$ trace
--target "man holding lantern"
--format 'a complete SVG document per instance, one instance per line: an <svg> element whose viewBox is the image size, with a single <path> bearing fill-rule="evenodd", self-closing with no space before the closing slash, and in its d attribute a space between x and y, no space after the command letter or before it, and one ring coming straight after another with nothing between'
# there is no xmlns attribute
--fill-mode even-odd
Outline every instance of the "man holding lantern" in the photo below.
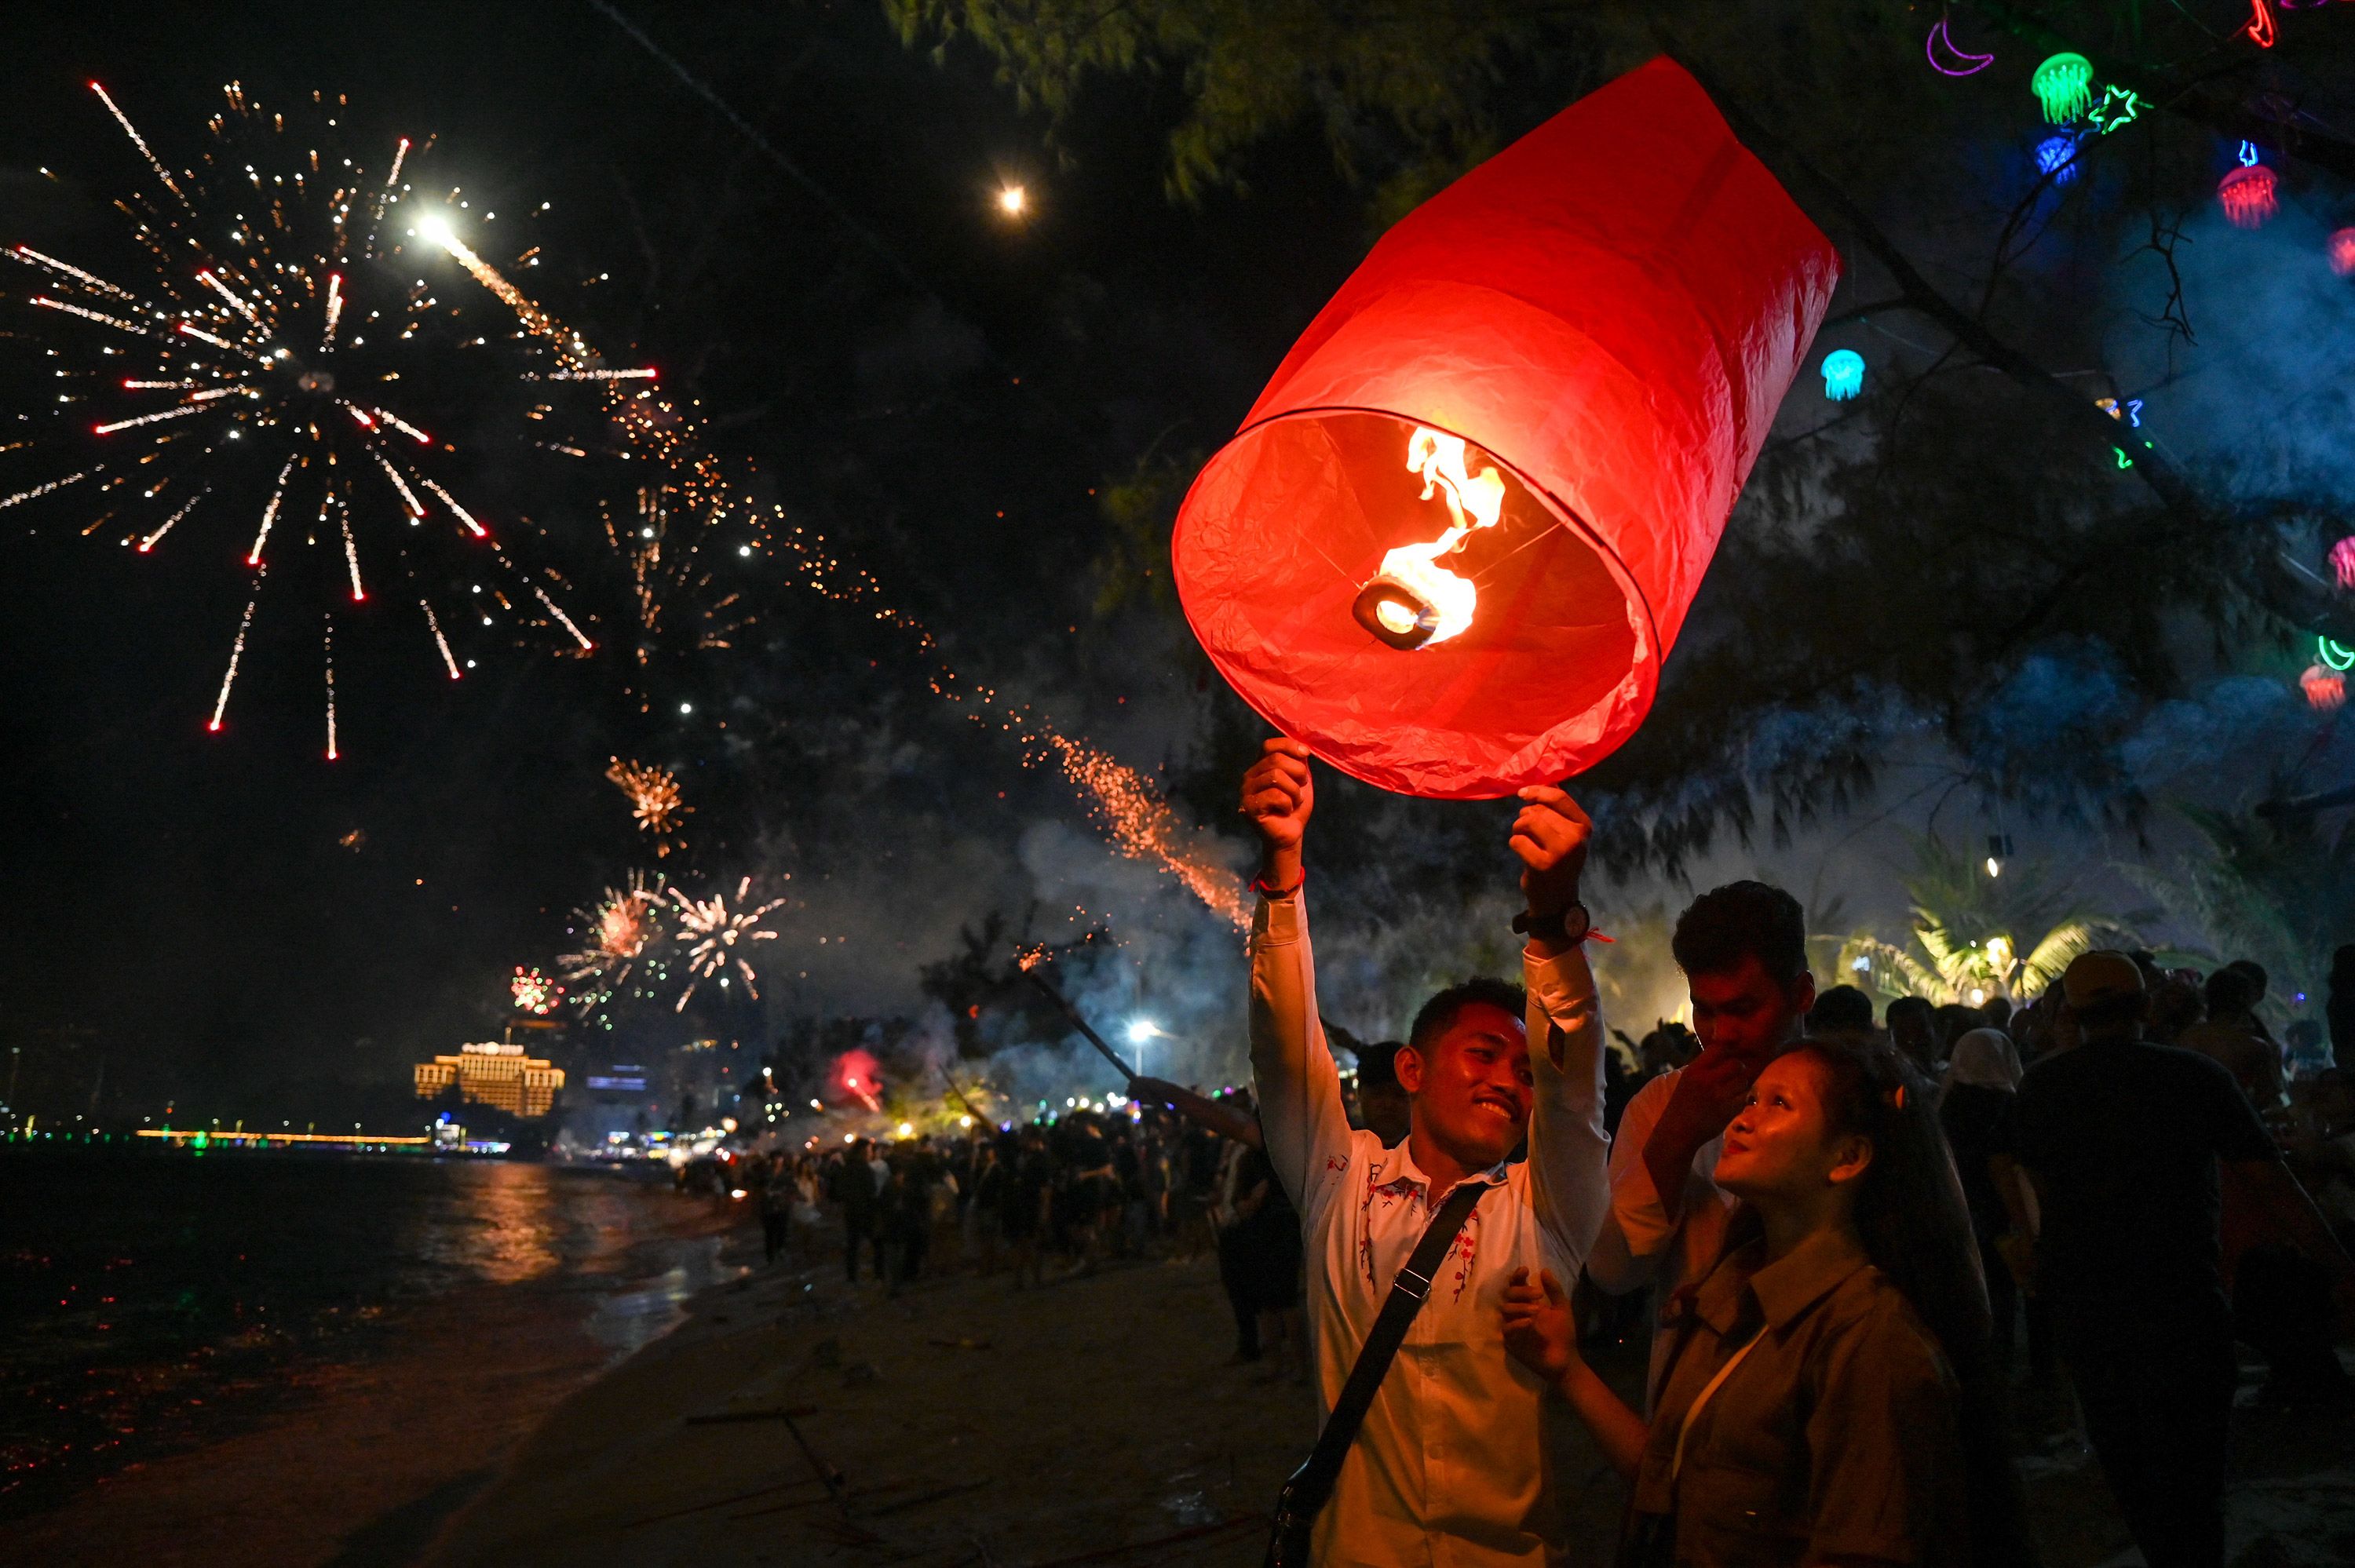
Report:
<svg viewBox="0 0 2355 1568"><path fill-rule="evenodd" d="M1609 1204L1601 1065L1603 1026L1582 944L1589 931L1578 889L1590 832L1585 814L1559 789L1528 787L1509 842L1524 863L1525 990L1491 978L1444 989L1423 1006L1394 1065L1412 1104L1410 1134L1396 1149L1349 1125L1318 1012L1303 892L1302 841L1315 801L1306 746L1273 739L1244 778L1241 806L1261 834L1263 855L1252 941L1251 1045L1267 1153L1303 1217L1312 1336L1327 1430L1279 1506L1279 1562L1286 1517L1315 1529L1308 1559L1321 1564L1430 1564L1441 1568L1542 1563L1564 1548L1542 1475L1539 1378L1507 1356L1499 1311L1516 1269L1574 1278ZM1529 1160L1510 1160L1526 1138Z"/></svg>

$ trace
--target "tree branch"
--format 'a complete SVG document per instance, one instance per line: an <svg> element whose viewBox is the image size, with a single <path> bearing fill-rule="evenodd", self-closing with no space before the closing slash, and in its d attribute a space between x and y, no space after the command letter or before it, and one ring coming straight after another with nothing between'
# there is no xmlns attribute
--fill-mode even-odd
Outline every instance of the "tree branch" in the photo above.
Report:
<svg viewBox="0 0 2355 1568"><path fill-rule="evenodd" d="M2041 48L2075 52L2087 58L2103 79L2131 90L2149 102L2200 124L2229 139L2244 140L2355 181L2355 143L2311 127L2296 130L2261 115L2200 82L2163 68L2140 67L2087 46L2062 33L2042 19L1996 0L1968 0L1973 8L2007 31Z"/></svg>
<svg viewBox="0 0 2355 1568"><path fill-rule="evenodd" d="M2092 448L2127 452L2122 430L2110 416L1940 291L1859 204L1794 146L1753 118L1663 28L1656 32L1665 51L1694 76L1744 144L1785 181L1809 186L1834 210L1859 245L1878 260L1901 292L1904 308L1925 317L2048 408L2061 429L2076 433ZM2207 535L2245 520L2211 506L2184 474L2153 446L2127 453L2134 471L2165 510L2174 534L2189 536ZM2343 641L2355 641L2355 616L2328 595L2309 589L2277 564L2260 567L2247 588L2266 609L2288 620L2328 631ZM2088 563L2121 548L2147 550L2160 543L2141 518L2128 518L2088 541Z"/></svg>

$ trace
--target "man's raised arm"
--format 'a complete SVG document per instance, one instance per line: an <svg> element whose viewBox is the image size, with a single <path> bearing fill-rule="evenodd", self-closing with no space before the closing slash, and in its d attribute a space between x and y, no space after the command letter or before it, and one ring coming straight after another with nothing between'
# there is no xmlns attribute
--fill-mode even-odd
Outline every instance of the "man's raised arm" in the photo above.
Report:
<svg viewBox="0 0 2355 1568"><path fill-rule="evenodd" d="M1511 846L1523 861L1529 944L1523 955L1533 1093L1529 1156L1532 1199L1562 1278L1573 1278L1592 1250L1610 1204L1602 1065L1604 1033L1593 981L1582 948L1587 915L1578 896L1591 828L1583 811L1561 789L1534 786L1519 791L1525 804L1512 829Z"/></svg>
<svg viewBox="0 0 2355 1568"><path fill-rule="evenodd" d="M1268 1159L1305 1218L1320 1207L1348 1166L1350 1134L1337 1072L1317 1012L1313 964L1302 893L1301 842L1315 802L1306 747L1279 738L1265 743L1263 756L1244 776L1241 808L1262 836L1261 893L1252 932L1251 1051L1261 1121Z"/></svg>

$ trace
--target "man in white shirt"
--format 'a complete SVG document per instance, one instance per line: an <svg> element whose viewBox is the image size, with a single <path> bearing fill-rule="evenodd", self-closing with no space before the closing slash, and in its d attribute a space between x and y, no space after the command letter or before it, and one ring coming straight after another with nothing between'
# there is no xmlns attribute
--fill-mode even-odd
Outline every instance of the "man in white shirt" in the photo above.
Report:
<svg viewBox="0 0 2355 1568"><path fill-rule="evenodd" d="M1744 880L1702 895L1678 917L1671 950L1687 979L1700 1055L1644 1085L1625 1107L1610 1156L1611 1208L1586 1263L1590 1277L1606 1292L1624 1294L1649 1285L1658 1302L1708 1272L1716 1260L1734 1202L1712 1180L1725 1128L1742 1107L1758 1073L1796 1039L1817 992L1806 962L1804 912L1789 893L1762 883ZM1673 1337L1656 1332L1646 1409Z"/></svg>
<svg viewBox="0 0 2355 1568"><path fill-rule="evenodd" d="M1262 895L1253 923L1251 1038L1266 1150L1302 1216L1321 1407L1328 1413L1399 1271L1448 1193L1466 1181L1489 1187L1442 1264L1317 1520L1312 1558L1318 1565L1442 1568L1544 1563L1565 1547L1540 1470L1540 1381L1505 1353L1500 1318L1504 1291L1518 1269L1574 1277L1607 1206L1601 1065L1603 1028L1582 946L1587 919L1577 893L1590 832L1583 812L1558 789L1527 789L1509 843L1524 862L1527 995L1495 979L1451 988L1425 1004L1394 1065L1412 1104L1411 1131L1396 1148L1349 1126L1318 1012L1303 899L1300 843L1314 801L1305 747L1276 739L1245 777L1241 805L1263 836ZM1508 1161L1526 1135L1528 1161Z"/></svg>

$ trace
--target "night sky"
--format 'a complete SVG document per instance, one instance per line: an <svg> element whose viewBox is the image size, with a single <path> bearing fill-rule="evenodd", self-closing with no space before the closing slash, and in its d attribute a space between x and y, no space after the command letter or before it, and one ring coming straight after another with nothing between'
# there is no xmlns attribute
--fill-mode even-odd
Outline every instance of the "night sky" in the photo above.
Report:
<svg viewBox="0 0 2355 1568"><path fill-rule="evenodd" d="M1176 202L1164 190L1181 84L1148 70L1093 87L1051 137L970 46L907 48L875 4L628 6L630 16L766 139L773 158L590 3L55 7L13 20L0 138L0 235L69 257L120 255L115 197L144 172L85 82L101 79L175 167L196 156L226 81L269 106L340 91L356 148L434 134L433 170L543 247L530 293L710 420L710 440L938 637L946 661L1167 780L1190 820L1231 828L1230 759L1257 734L1185 632L1159 563L1174 498L1378 231L1370 187L1344 178L1313 124L1252 144L1238 187ZM553 966L574 910L639 866L703 890L749 874L792 896L764 961L764 999L645 1006L614 1046L651 1054L694 1033L771 1043L798 1016L918 1013L917 975L993 913L1044 939L1110 917L1133 942L1106 1004L1141 1001L1234 1022L1234 938L1150 868L1112 856L1065 781L926 690L932 667L868 609L807 592L775 561L719 562L714 577L754 620L724 651L666 646L642 675L628 667L596 509L632 503L613 473L549 463L492 399L454 460L496 524L579 578L600 651L507 639L453 686L415 615L392 601L336 622L341 758L325 761L316 620L264 610L222 735L204 729L246 591L241 520L137 557L57 503L1 514L9 794L0 1041L107 1066L111 1109L271 1117L400 1114L409 1063L497 1028L516 965ZM2172 120L2106 162L2020 243L1995 315L2073 387L2147 388L2150 427L2220 499L2286 505L2243 539L2170 540L2135 479L2091 465L2000 377L1947 355L1856 259L1817 347L1864 351L1875 389L1843 428L1803 376L1700 597L1646 734L1590 781L1618 823L1717 820L1756 787L1753 832L1679 842L1688 878L1781 864L1820 909L1895 910L1896 831L2009 832L2090 875L2169 842L2159 797L2239 801L2256 779L2328 785L2355 761L2295 694L2305 629L2215 587L2270 549L2318 556L2355 493L2343 440L2355 295L2315 260L2346 210L2342 185L2291 164L2284 216L2261 234L2225 228L2208 196L2231 142ZM1872 27L1695 15L1710 58L1864 197L1943 286L1970 295L2008 213L2034 201L2041 121L2024 90L1928 71L1913 15L1895 6ZM1468 889L1509 896L1496 808L1410 806L1337 787L1319 824L1358 852L1320 908L1360 929L1336 963L1401 1007L1469 928ZM1508 137L1650 52L1641 36L1560 50L1498 80L1494 131ZM602 771L616 754L677 769L694 811L683 852L656 863ZM2197 334L2174 332L2144 209L2155 192L2182 239L2171 255ZM45 397L40 339L0 338L0 397L16 409ZM1680 896L1674 882L1612 894L1631 915ZM994 206L1008 182L1032 198L1018 223ZM2338 8L2296 26L2344 39Z"/></svg>
<svg viewBox="0 0 2355 1568"><path fill-rule="evenodd" d="M48 12L18 33L5 72L14 113L0 143L0 228L59 252L112 242L104 199L141 172L84 79L99 78L168 159L191 157L226 80L269 105L322 88L351 97L347 128L441 137L436 167L489 206L553 204L534 230L553 267L524 278L560 315L702 402L721 449L761 460L787 507L854 551L978 678L1007 681L1153 768L1172 742L1160 716L1196 699L1199 670L1164 639L1135 658L1092 612L1098 487L1156 440L1178 450L1214 442L1367 237L1359 203L1307 143L1263 158L1252 200L1187 210L1164 199L1149 94L1070 131L1085 157L1063 166L980 67L903 48L874 5L649 9L636 18L736 105L848 216L830 211L591 8L549 5L241 6L232 15L104 5ZM3 974L12 1032L103 1045L124 1094L182 1092L217 1108L306 1079L399 1081L417 1054L496 1022L512 966L551 963L571 909L645 855L603 765L615 752L676 767L697 813L688 863L717 874L790 866L821 905L794 932L809 1005L910 1009L914 969L1018 880L1007 854L972 855L974 835L1011 845L1036 819L1082 820L1066 789L925 694L923 665L856 611L749 572L741 587L760 620L733 650L658 671L649 715L623 694L618 661L510 648L452 688L414 617L358 617L338 635L342 759L323 761L316 633L297 615L256 635L227 733L203 728L244 591L224 533L172 558L138 558L75 535L80 519L63 510L11 531L7 616L11 918ZM523 495L553 530L593 526L586 504ZM1026 182L1035 212L1010 225L990 205L1005 181ZM835 926L858 941L847 959L811 942Z"/></svg>

